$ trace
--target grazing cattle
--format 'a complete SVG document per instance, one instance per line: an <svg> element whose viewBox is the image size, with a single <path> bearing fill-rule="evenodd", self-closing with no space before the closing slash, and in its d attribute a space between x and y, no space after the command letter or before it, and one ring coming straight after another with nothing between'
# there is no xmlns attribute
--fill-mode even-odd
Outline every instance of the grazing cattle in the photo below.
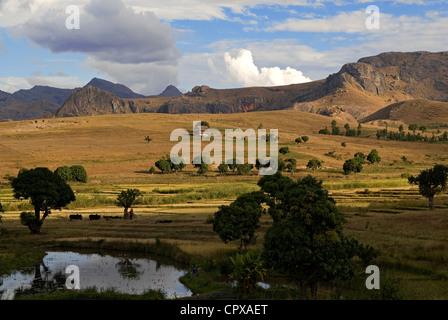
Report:
<svg viewBox="0 0 448 320"><path fill-rule="evenodd" d="M121 219L124 217L118 216L103 216L103 218L107 220L112 219Z"/></svg>
<svg viewBox="0 0 448 320"><path fill-rule="evenodd" d="M70 215L70 217L69 215L70 221L75 220L82 220L82 215L78 214L74 215Z"/></svg>
<svg viewBox="0 0 448 320"><path fill-rule="evenodd" d="M89 219L92 220L98 220L102 217L100 215L96 214L93 215L92 213L90 216L89 214Z"/></svg>

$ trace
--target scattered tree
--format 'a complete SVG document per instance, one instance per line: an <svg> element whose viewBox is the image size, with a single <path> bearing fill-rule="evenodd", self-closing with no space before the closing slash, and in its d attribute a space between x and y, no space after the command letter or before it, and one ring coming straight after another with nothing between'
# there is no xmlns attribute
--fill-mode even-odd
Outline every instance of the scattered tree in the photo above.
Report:
<svg viewBox="0 0 448 320"><path fill-rule="evenodd" d="M289 147L282 147L279 149L279 153L283 154L284 155L290 152Z"/></svg>
<svg viewBox="0 0 448 320"><path fill-rule="evenodd" d="M145 136L145 142L146 140L149 144L150 141L152 141L152 137L151 139L150 136Z"/></svg>
<svg viewBox="0 0 448 320"><path fill-rule="evenodd" d="M377 150L376 149L372 149L370 153L369 153L367 157L367 161L368 161L373 164L374 163L379 163L381 161L381 157L379 155Z"/></svg>
<svg viewBox="0 0 448 320"><path fill-rule="evenodd" d="M86 183L87 181L87 173L84 167L80 165L74 165L70 167L70 169L73 181L81 182Z"/></svg>
<svg viewBox="0 0 448 320"><path fill-rule="evenodd" d="M307 136L303 136L301 137L303 141L303 142L307 143L305 142L309 141L309 137Z"/></svg>
<svg viewBox="0 0 448 320"><path fill-rule="evenodd" d="M326 135L330 135L333 133L329 133L331 132L326 128L324 129L319 130L319 132L317 133Z"/></svg>
<svg viewBox="0 0 448 320"><path fill-rule="evenodd" d="M227 164L223 163L221 163L220 165L219 163L218 170L220 174L224 174L228 172L229 168Z"/></svg>
<svg viewBox="0 0 448 320"><path fill-rule="evenodd" d="M294 173L297 167L297 163L296 159L292 158L286 160L286 169L290 171L292 174L293 176L294 174Z"/></svg>
<svg viewBox="0 0 448 320"><path fill-rule="evenodd" d="M299 137L295 139L295 141L298 145L299 144L302 142L302 138L300 137Z"/></svg>
<svg viewBox="0 0 448 320"><path fill-rule="evenodd" d="M266 199L265 195L261 192L257 191L239 196L236 200L229 205L220 206L218 211L214 214L213 223L213 229L219 236L224 243L228 243L229 241L240 240L239 248L240 252L244 247L245 249L253 237L256 230L259 226L259 220L261 216L265 211L261 205Z"/></svg>
<svg viewBox="0 0 448 320"><path fill-rule="evenodd" d="M418 125L416 124L410 124L408 127L409 130L412 131L416 131L418 129Z"/></svg>
<svg viewBox="0 0 448 320"><path fill-rule="evenodd" d="M155 162L155 166L163 173L166 173L171 172L172 168L171 167L171 162L163 158L164 159L159 160Z"/></svg>
<svg viewBox="0 0 448 320"><path fill-rule="evenodd" d="M155 166L151 166L151 167L149 171L150 174L155 174L156 172L155 168L153 167Z"/></svg>
<svg viewBox="0 0 448 320"><path fill-rule="evenodd" d="M346 160L343 165L343 168L344 174L350 174L351 172L358 173L356 172L361 172L363 168L361 159L359 158L351 158L353 159Z"/></svg>
<svg viewBox="0 0 448 320"><path fill-rule="evenodd" d="M31 204L34 208L34 213L29 213L21 215L21 222L28 227L33 234L38 234L43 224L46 217L51 214L51 209L61 209L71 202L76 200L75 196L70 186L58 175L46 168L37 168L19 172L17 177L12 180L11 184L15 199L30 199ZM41 211L43 214L41 218Z"/></svg>
<svg viewBox="0 0 448 320"><path fill-rule="evenodd" d="M128 189L125 191L121 191L121 192L118 196L115 204L120 207L124 207L124 218L128 220L129 216L128 209L138 202L138 199L142 194L139 189Z"/></svg>
<svg viewBox="0 0 448 320"><path fill-rule="evenodd" d="M317 159L313 159L309 160L306 167L314 172L318 169L322 167L322 162Z"/></svg>
<svg viewBox="0 0 448 320"><path fill-rule="evenodd" d="M63 167L59 167L53 172L56 174L61 177L64 181L72 181L73 179L72 172L70 168L71 167L65 166L61 166Z"/></svg>
<svg viewBox="0 0 448 320"><path fill-rule="evenodd" d="M249 173L253 167L253 165L248 163L244 164L238 164L236 165L237 169L237 173L241 175L249 174Z"/></svg>
<svg viewBox="0 0 448 320"><path fill-rule="evenodd" d="M417 177L411 176L408 178L409 184L419 185L419 193L424 197L428 198L430 210L434 210L434 196L439 193L445 191L447 187L448 173L448 167L443 165L435 165L434 167L426 170L421 171Z"/></svg>

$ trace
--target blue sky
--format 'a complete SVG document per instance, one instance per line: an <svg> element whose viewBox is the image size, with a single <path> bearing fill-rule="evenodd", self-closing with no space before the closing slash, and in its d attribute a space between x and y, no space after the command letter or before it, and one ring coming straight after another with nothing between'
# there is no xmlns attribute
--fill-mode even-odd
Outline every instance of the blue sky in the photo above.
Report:
<svg viewBox="0 0 448 320"><path fill-rule="evenodd" d="M448 1L396 0L385 1L265 0L229 0L225 1L207 0L182 1L112 0L0 0L0 90L9 92L41 85L69 88L84 86L93 76L124 84L140 94L158 94L171 83L186 93L196 85L207 85L217 88L281 85L322 79L339 70L344 63L356 61L360 58L388 51L448 51ZM365 11L370 4L379 7L379 29L368 29L365 24L370 14ZM66 29L66 20L73 18L65 9L74 4L79 10L80 29Z"/></svg>

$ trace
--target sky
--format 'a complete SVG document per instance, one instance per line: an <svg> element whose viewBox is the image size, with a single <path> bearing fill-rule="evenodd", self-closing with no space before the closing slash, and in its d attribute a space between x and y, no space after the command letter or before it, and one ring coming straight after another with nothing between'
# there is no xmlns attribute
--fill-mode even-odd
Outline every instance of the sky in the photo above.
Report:
<svg viewBox="0 0 448 320"><path fill-rule="evenodd" d="M102 0L0 0L0 90L11 93L38 85L66 88L82 87L95 77L126 85L134 91L146 95L159 94L169 85L174 85L183 92L187 92L197 85L207 85L214 88L234 88L252 86L275 86L319 80L339 71L344 64L384 52L428 51L433 52L448 51L448 0L329 1L325 0Z"/></svg>

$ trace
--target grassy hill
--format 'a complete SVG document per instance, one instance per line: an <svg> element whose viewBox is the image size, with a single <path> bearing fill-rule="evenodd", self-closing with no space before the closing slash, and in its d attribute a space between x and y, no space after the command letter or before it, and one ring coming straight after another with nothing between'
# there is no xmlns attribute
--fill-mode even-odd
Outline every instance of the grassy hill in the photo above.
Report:
<svg viewBox="0 0 448 320"><path fill-rule="evenodd" d="M230 114L186 114L182 115L162 114L134 114L31 120L18 122L0 123L0 177L7 175L16 175L21 168L26 167L46 166L53 170L59 166L78 164L84 165L89 173L91 182L137 181L142 182L159 179L161 175L148 175L149 168L163 156L168 154L176 142L169 141L171 131L178 128L192 129L192 121L206 120L212 127L222 131L227 128L256 129L261 124L264 129L279 129L279 147L288 146L292 152L287 156L297 158L298 168L304 170L309 159L316 158L324 161L324 168L340 172L343 162L359 151L367 153L376 148L383 160L381 170L390 171L394 162L401 162L401 157L405 156L414 162L414 168L428 166L447 156L448 145L438 144L384 141L378 141L375 137L377 126L364 125L361 137L329 136L317 134L320 129L331 126L332 118L304 112L287 110ZM298 145L294 142L295 138L304 135L311 137L309 142ZM175 175L163 175L163 180L176 179ZM189 165L184 171L195 173L193 166ZM343 125L347 122L338 120L338 124L344 133ZM148 134L153 140L148 143L144 139ZM348 122L352 128L356 128L358 124L354 122ZM254 177L249 179L256 179L257 175L254 169ZM341 146L342 141L346 143L346 147ZM202 142L203 147L209 142Z"/></svg>
<svg viewBox="0 0 448 320"><path fill-rule="evenodd" d="M361 123L366 123L379 120L386 120L399 121L410 124L438 125L448 124L448 102L440 102L421 99L414 99L412 100L404 101L392 104L380 110L365 118L360 120Z"/></svg>

